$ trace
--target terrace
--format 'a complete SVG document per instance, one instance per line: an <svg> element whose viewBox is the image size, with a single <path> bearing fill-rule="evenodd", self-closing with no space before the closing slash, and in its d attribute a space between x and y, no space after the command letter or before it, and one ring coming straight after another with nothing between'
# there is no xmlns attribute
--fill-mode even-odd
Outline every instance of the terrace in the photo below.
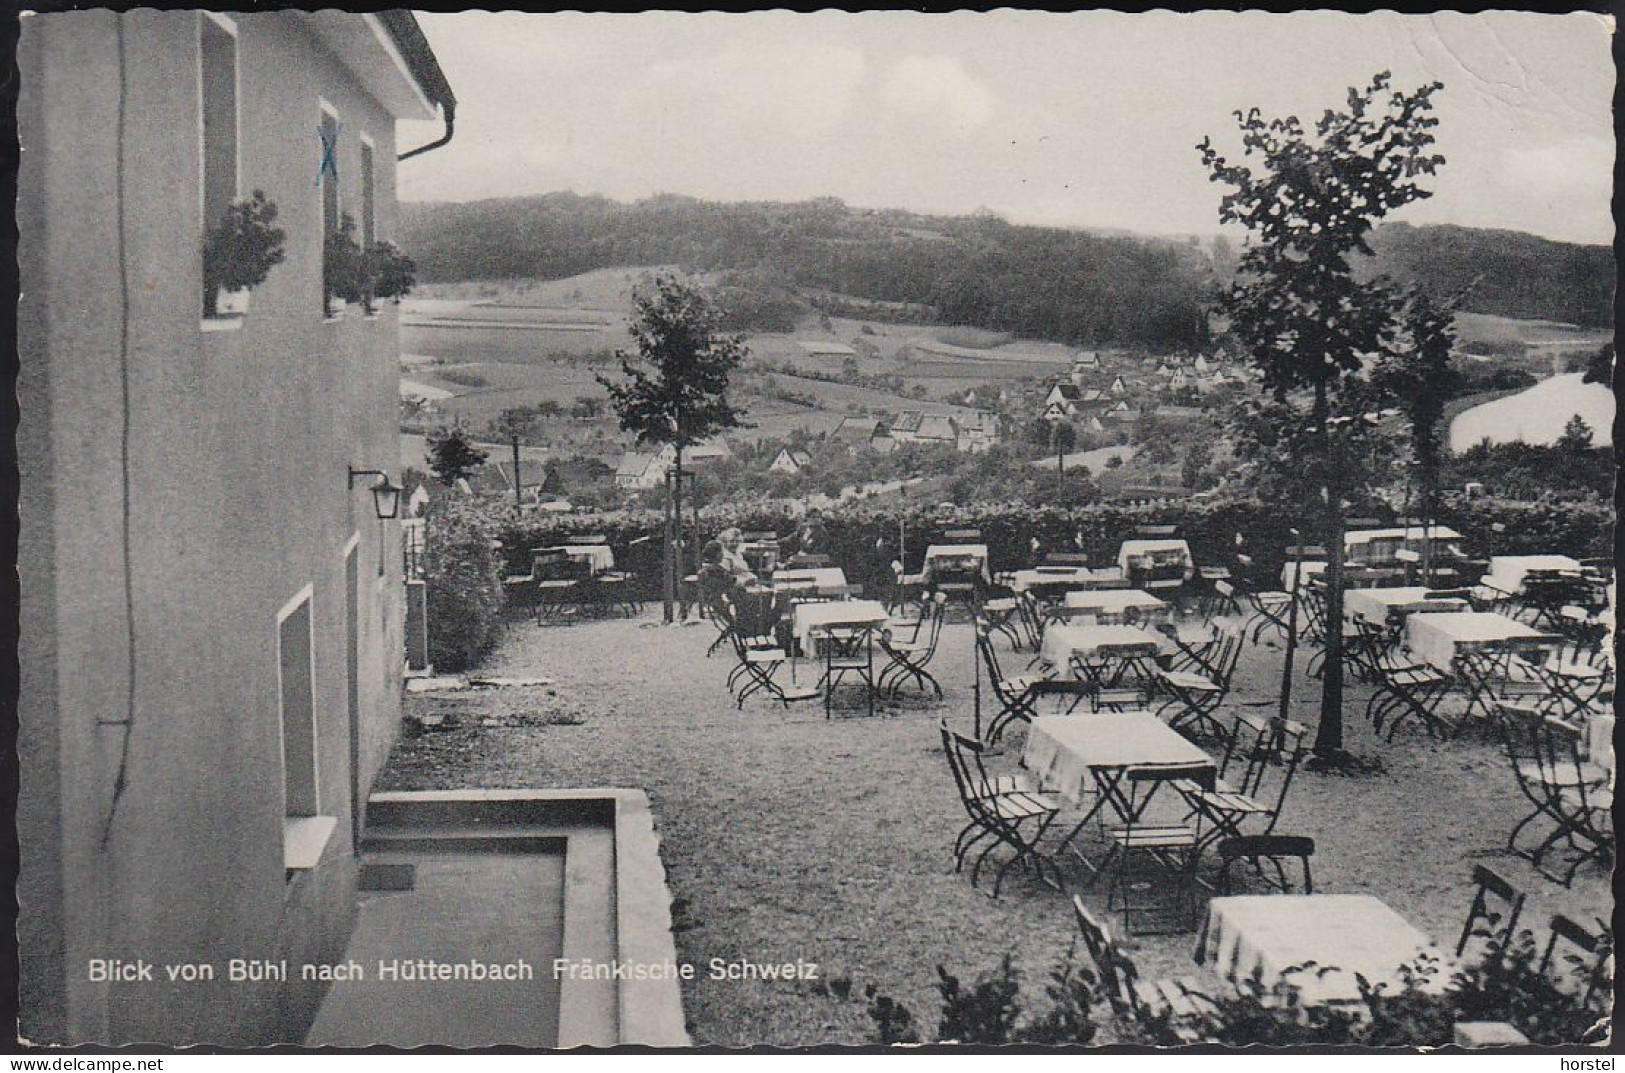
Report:
<svg viewBox="0 0 1625 1073"><path fill-rule="evenodd" d="M1095 798L1066 801L1040 850L1059 867L1059 891L1028 868L1011 868L994 899L992 872L1012 855L995 853L975 884L952 852L966 818L938 725L986 737L1001 705L977 653L977 624L1009 623L987 635L1005 672L1096 683L1064 723L1107 738L1136 709L1154 710L1216 763L1237 715L1273 716L1281 693L1285 637L1256 606L1287 615L1268 593L1226 592L1170 556L1164 536L1139 559L1074 572L1076 579L1129 567L1111 587L1067 586L1052 566L1053 600L1030 602L1020 574L977 579L979 565L943 550L922 584L954 598L926 668L941 688L876 689L872 713L863 683L808 691L829 666L809 608L839 608L858 594L839 586L806 605L807 582L762 570L763 607L787 609L774 679L786 687L787 704L763 690L737 704L726 682L740 662L712 619L662 625L656 612L516 616L482 674L539 684L412 694L406 704L411 732L396 750L379 790L533 787L638 787L649 794L670 890L677 959L697 968L681 996L696 1044L797 1046L874 1040L861 997L867 984L905 1004L930 1031L938 1004L936 966L973 980L1011 953L1032 994L1073 948L1084 962L1071 895L1116 934L1144 980L1194 976L1215 993L1227 982L1194 959L1205 922L1217 922L1217 840L1204 842L1189 912L1164 935L1129 930L1105 879L1058 845ZM1274 833L1312 838L1315 894L1366 896L1450 955L1476 893L1475 866L1487 865L1527 896L1520 920L1545 945L1548 921L1562 915L1594 930L1611 917L1612 826L1592 831L1607 841L1586 861L1572 838L1531 860L1532 841L1507 848L1513 826L1532 809L1497 723L1516 702L1472 660L1479 649L1461 641L1441 659L1458 687L1440 693L1437 724L1391 713L1390 663L1353 656L1344 707L1346 747L1376 768L1356 775L1297 770ZM1437 655L1437 637L1408 625L1435 615L1436 634L1468 604L1519 623L1539 641L1522 654L1532 660L1583 610L1540 590L1581 580L1579 562L1495 560L1470 593L1391 597L1416 568L1400 537L1351 543L1356 585L1348 612L1381 618L1394 650ZM1090 631L1156 629L1137 593L1167 606L1167 624L1186 641L1207 630L1241 637L1233 677L1208 719L1188 719L1144 659L1145 682L1083 650ZM1011 719L987 768L1064 792L1032 746L1079 697L1068 693L1032 704L1042 723ZM1317 723L1321 684L1307 674L1318 648L1314 601L1304 589L1288 717L1312 730ZM1585 763L1611 767L1611 684L1573 702L1553 698L1546 710L1595 727ZM817 980L713 979L712 967L799 962L817 964ZM1109 841L1106 824L1086 823L1076 844L1098 866ZM969 592L954 588L953 568L969 566ZM1247 894L1268 891L1241 866ZM1136 889L1157 893L1168 874ZM1018 589L1011 608L997 583ZM1550 692L1522 690L1543 705ZM796 591L788 603L766 590Z"/></svg>

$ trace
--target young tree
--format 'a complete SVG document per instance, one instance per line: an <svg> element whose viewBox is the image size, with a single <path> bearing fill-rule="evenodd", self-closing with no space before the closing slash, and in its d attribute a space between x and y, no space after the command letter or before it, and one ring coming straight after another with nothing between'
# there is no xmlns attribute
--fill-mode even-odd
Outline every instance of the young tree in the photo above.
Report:
<svg viewBox="0 0 1625 1073"><path fill-rule="evenodd" d="M1367 238L1377 221L1403 206L1431 195L1417 180L1435 173L1445 160L1435 153L1431 96L1443 86L1434 82L1409 93L1390 89L1391 75L1382 71L1364 89L1350 88L1344 111L1326 110L1309 133L1296 116L1265 120L1257 109L1236 113L1245 156L1257 164L1230 162L1206 138L1197 147L1211 180L1229 187L1220 203L1220 222L1240 225L1250 233L1234 281L1222 300L1232 331L1262 375L1262 385L1296 427L1286 440L1298 472L1320 482L1319 494L1301 505L1306 516L1319 518L1329 556L1327 622L1342 622L1343 500L1350 493L1331 421L1352 416L1342 408L1341 389L1369 355L1386 352L1397 331L1401 302L1386 281L1357 280L1349 260L1353 254L1372 254ZM1342 737L1343 676L1340 628L1328 629L1321 716L1313 749L1321 766L1345 762Z"/></svg>
<svg viewBox="0 0 1625 1073"><path fill-rule="evenodd" d="M718 309L700 289L664 274L633 294L634 311L629 326L636 348L636 355L617 350L624 379L597 378L609 393L609 402L623 430L634 433L639 444L671 445L674 449L673 478L670 483L669 517L676 519L676 530L667 524L663 616L671 622L676 588L681 527L683 450L725 430L743 426L742 413L728 401L729 376L749 354L741 337L720 334Z"/></svg>
<svg viewBox="0 0 1625 1073"><path fill-rule="evenodd" d="M429 466L443 484L452 485L460 478L467 477L486 461L487 453L474 446L465 429L460 426L449 426L429 432L426 438L429 449Z"/></svg>
<svg viewBox="0 0 1625 1073"><path fill-rule="evenodd" d="M493 435L510 444L514 481L514 497L516 511L520 509L522 502L520 444L534 432L538 419L538 408L516 407L503 410L492 424Z"/></svg>
<svg viewBox="0 0 1625 1073"><path fill-rule="evenodd" d="M1562 434L1555 445L1559 450L1569 454L1582 455L1591 450L1594 444L1594 432L1579 414L1574 414L1566 424Z"/></svg>

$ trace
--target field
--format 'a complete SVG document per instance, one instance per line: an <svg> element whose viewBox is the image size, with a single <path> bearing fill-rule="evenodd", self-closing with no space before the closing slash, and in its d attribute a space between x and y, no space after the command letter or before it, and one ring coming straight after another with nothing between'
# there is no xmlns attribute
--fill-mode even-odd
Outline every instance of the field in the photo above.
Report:
<svg viewBox="0 0 1625 1073"><path fill-rule="evenodd" d="M424 285L403 305L402 349L410 358L410 380L434 393L448 393L436 401L437 411L481 428L507 408L553 400L566 408L583 396L604 397L597 375L618 376L614 353L633 345L626 326L633 286L659 268L599 270L564 280ZM750 359L736 377L741 402L753 427L740 432L746 438L780 439L799 427L815 434L833 429L843 417L917 409L949 414L969 412L961 403L967 390L990 381L1018 382L1053 376L1068 369L1075 351L1062 345L1014 339L1007 334L945 325L896 324L811 314L801 317L793 332L747 332ZM613 421L607 419L561 423L549 431L579 446L602 446L615 437ZM822 379L855 371L864 377L899 377L902 391Z"/></svg>

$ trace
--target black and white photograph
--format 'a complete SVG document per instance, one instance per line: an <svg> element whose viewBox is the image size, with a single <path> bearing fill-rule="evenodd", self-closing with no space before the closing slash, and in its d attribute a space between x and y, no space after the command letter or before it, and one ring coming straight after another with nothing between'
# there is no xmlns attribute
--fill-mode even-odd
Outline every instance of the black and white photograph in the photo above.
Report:
<svg viewBox="0 0 1625 1073"><path fill-rule="evenodd" d="M1615 17L1605 8L1561 12L901 11L606 12L92 8L51 5L16 16L17 1051L296 1047L295 1057L368 1048L462 1050L1038 1048L1476 1048L1580 1056L1613 1045L1615 784Z"/></svg>

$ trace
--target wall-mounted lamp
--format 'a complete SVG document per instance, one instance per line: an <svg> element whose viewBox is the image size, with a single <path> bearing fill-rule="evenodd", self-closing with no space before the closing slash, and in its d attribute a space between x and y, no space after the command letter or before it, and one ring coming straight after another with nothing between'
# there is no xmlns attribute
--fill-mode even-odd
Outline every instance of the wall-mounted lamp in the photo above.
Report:
<svg viewBox="0 0 1625 1073"><path fill-rule="evenodd" d="M357 477L376 477L380 479L371 487L377 517L382 521L397 518L403 488L392 483L387 473L381 470L348 468L348 486L354 489Z"/></svg>

